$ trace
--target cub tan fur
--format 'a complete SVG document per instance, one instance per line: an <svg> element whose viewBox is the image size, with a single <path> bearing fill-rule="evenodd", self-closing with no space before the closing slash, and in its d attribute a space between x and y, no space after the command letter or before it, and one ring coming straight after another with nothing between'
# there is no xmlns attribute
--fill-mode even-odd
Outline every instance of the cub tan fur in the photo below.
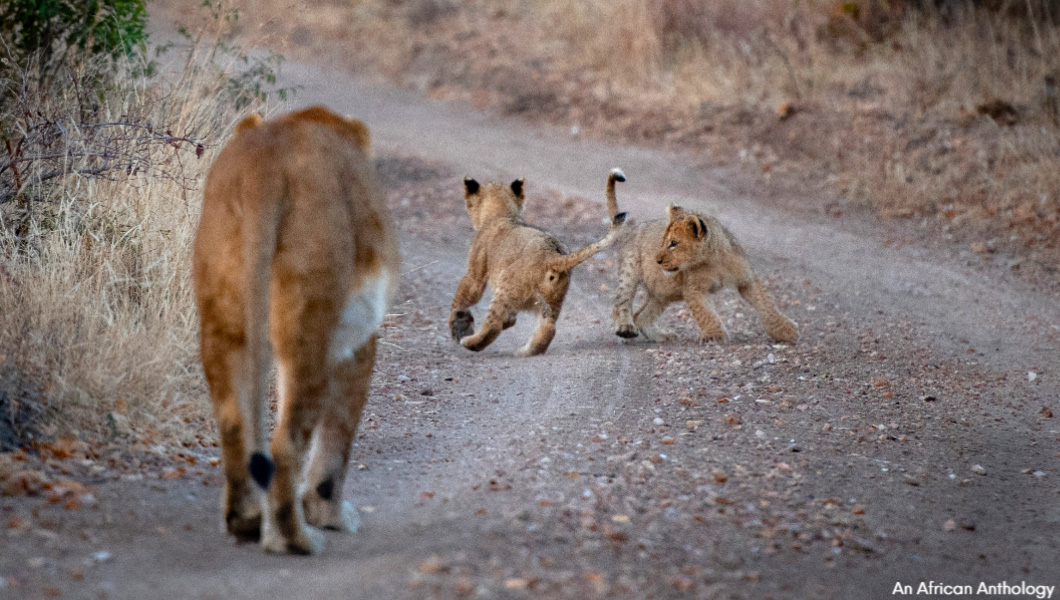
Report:
<svg viewBox="0 0 1060 600"><path fill-rule="evenodd" d="M339 117L321 106L264 121L255 114L243 120L211 169L205 187L202 215L193 250L194 285L201 318L201 356L219 427L226 484L222 501L226 531L243 540L258 539L271 552L312 553L322 549L323 535L312 526L345 530L356 528L356 513L341 498L350 448L366 398L376 352L376 333L399 280L400 262L397 243L383 193L369 155L369 134L362 122ZM268 373L272 358L278 368L279 410L270 447L266 448Z"/></svg>
<svg viewBox="0 0 1060 600"><path fill-rule="evenodd" d="M668 210L669 221L652 221L634 227L620 255L620 273L613 314L615 334L629 339L640 334L652 342L671 340L674 334L657 327L655 322L669 304L682 300L686 302L701 331L703 340L726 342L728 336L708 297L726 286L734 286L757 312L768 335L777 342L795 343L799 336L797 325L779 311L764 286L751 270L744 251L729 231L716 218L687 211L672 204ZM637 289L642 286L647 293L647 303L634 313L633 302Z"/></svg>
<svg viewBox="0 0 1060 600"><path fill-rule="evenodd" d="M467 272L460 282L452 304L449 322L452 338L466 348L478 352L493 342L503 329L514 326L518 312L531 311L539 315L538 325L530 340L516 352L518 357L544 354L555 335L556 325L569 284L572 269L612 243L622 228L626 213L611 215L611 227L604 239L570 254L560 241L546 232L524 222L521 216L525 199L522 178L506 186L492 183L481 185L473 179L465 178L465 200L475 233L470 249ZM478 331L474 333L474 319L469 309L481 299L488 282L494 292L487 316ZM614 182L626 180L621 171L615 168L609 175L607 185L609 204L614 204Z"/></svg>

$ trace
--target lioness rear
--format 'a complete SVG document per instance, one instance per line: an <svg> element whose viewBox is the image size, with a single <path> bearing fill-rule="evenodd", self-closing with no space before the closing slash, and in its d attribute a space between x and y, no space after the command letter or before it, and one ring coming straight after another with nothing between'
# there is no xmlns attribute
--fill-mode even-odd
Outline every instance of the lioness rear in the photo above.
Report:
<svg viewBox="0 0 1060 600"><path fill-rule="evenodd" d="M243 540L259 539L267 551L311 554L322 549L323 535L311 526L347 530L356 528L356 512L341 500L350 448L366 398L375 358L376 334L399 279L400 259L393 227L369 152L369 133L361 122L340 117L320 106L265 121L255 115L243 120L213 166L206 182L202 215L193 250L195 295L201 315L201 357L219 425L226 484L222 502L226 531ZM273 353L278 372L279 409L270 448L266 449L268 375ZM305 463L305 482L299 481Z"/></svg>

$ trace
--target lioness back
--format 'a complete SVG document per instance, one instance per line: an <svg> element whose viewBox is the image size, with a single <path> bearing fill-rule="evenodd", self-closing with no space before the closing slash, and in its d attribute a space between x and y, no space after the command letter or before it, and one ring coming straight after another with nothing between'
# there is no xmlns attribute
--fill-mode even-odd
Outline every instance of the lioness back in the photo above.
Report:
<svg viewBox="0 0 1060 600"><path fill-rule="evenodd" d="M255 115L243 120L211 169L204 193L202 217L193 250L194 284L201 317L202 359L219 426L226 481L223 505L226 530L242 539L260 538L267 551L309 553L321 549L322 535L307 525L352 530L356 514L340 501L349 450L366 397L375 356L375 335L398 283L400 263L396 237L369 151L369 133L361 122L340 117L319 106L265 121ZM273 356L279 375L279 415L269 448L265 444L269 359ZM306 478L304 499L298 491L304 461ZM312 434L313 449L303 461Z"/></svg>

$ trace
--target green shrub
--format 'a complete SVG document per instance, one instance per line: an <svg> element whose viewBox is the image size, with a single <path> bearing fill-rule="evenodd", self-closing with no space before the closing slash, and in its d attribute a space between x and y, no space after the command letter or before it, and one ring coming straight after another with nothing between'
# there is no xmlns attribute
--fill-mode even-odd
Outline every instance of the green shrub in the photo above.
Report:
<svg viewBox="0 0 1060 600"><path fill-rule="evenodd" d="M0 38L7 58L23 68L33 59L37 78L43 80L53 75L59 66L75 53L82 59L86 53L92 56L105 54L110 56L133 55L145 51L147 35L144 28L147 15L143 0L19 0L0 5Z"/></svg>

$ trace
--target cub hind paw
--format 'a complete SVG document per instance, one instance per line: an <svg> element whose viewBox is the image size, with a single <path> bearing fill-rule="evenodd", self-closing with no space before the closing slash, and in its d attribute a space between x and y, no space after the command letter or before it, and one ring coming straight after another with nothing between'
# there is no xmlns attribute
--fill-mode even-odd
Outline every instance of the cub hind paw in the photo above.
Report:
<svg viewBox="0 0 1060 600"><path fill-rule="evenodd" d="M668 330L658 329L653 329L641 328L641 334L648 340L657 343L663 343L672 341L676 339L676 335L672 332Z"/></svg>
<svg viewBox="0 0 1060 600"><path fill-rule="evenodd" d="M474 319L472 315L469 311L457 311L450 320L450 329L453 340L459 343L465 338L474 333Z"/></svg>

